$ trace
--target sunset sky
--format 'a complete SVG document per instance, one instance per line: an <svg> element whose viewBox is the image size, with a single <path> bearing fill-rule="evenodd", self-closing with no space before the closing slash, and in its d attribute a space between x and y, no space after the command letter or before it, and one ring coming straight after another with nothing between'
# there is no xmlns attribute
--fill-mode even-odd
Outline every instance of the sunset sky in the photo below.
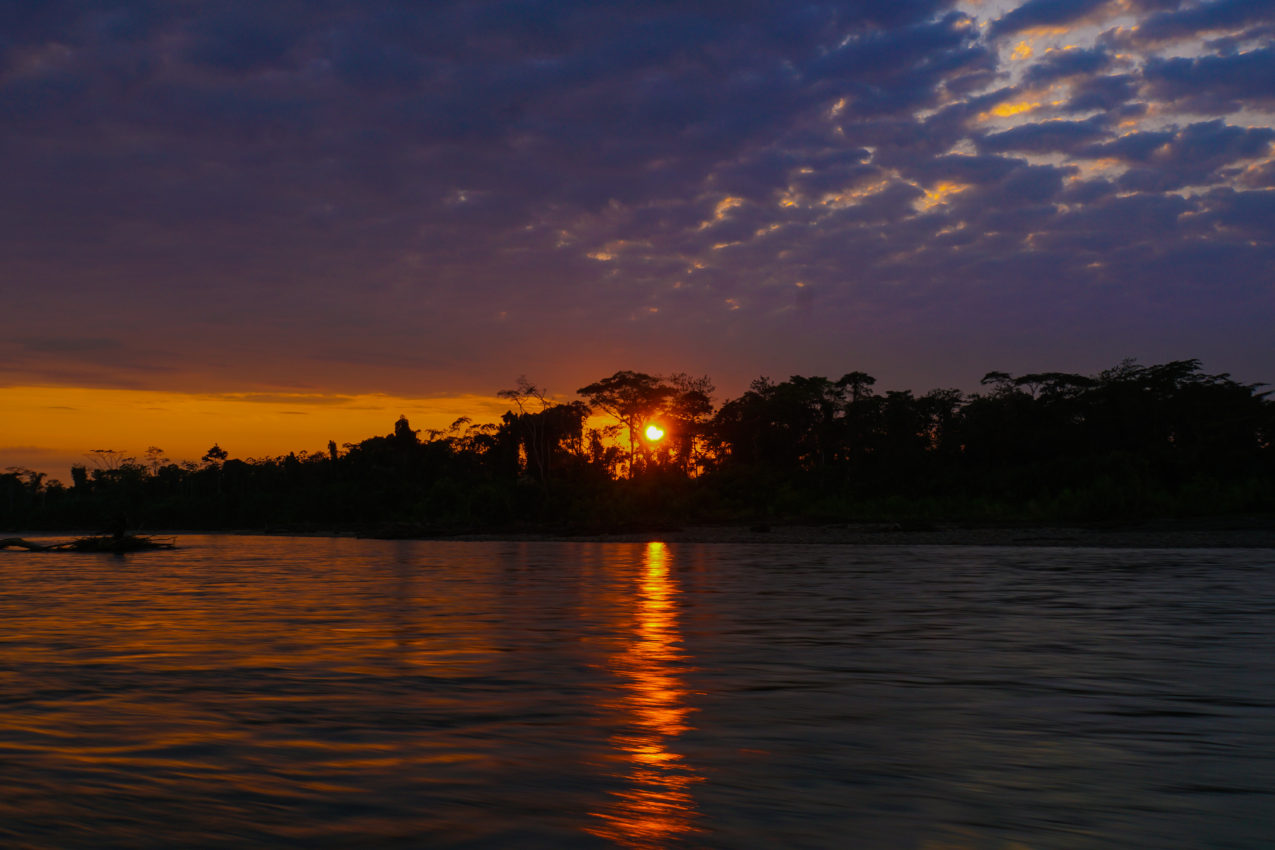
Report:
<svg viewBox="0 0 1275 850"><path fill-rule="evenodd" d="M561 397L618 369L712 375L722 397L739 395L753 377L870 372L884 388L974 387L987 370L1096 372L1130 356L1147 363L1192 357L1249 383L1275 380L1275 0L1109 0L784 2L55 2L0 5L0 465L45 469L68 481L66 467L97 447L196 458L216 440L236 457L268 455L387 433L402 412L418 427L441 427L463 413L493 420L505 406L491 397L523 374Z"/></svg>

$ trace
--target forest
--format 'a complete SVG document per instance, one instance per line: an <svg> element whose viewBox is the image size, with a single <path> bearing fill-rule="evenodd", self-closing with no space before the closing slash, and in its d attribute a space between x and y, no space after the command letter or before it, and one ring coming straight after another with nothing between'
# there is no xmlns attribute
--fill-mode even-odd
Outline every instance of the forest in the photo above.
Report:
<svg viewBox="0 0 1275 850"><path fill-rule="evenodd" d="M1268 513L1275 509L1275 404L1259 386L1238 383L1226 374L1206 374L1197 359L1144 366L1130 360L1097 374L988 372L977 392L878 390L873 376L853 371L838 378L792 376L782 383L759 377L742 396L715 405L710 378L621 371L578 390L576 401L558 402L525 378L500 394L511 406L498 423L476 424L464 417L443 431L419 431L401 416L388 434L312 452L240 460L216 444L197 462L172 463L154 446L140 457L106 449L86 453L86 463L72 468L70 486L18 467L0 474L0 529L97 529L124 524L138 530L346 531L374 536L435 536L479 532L603 533L674 528L690 524L743 523L759 529L782 523L896 522L915 523L1117 522L1153 518Z"/></svg>

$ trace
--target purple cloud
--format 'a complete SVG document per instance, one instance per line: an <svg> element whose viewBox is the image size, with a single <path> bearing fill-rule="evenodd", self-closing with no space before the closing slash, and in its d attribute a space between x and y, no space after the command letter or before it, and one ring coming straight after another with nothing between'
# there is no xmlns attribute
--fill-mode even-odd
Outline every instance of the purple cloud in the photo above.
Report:
<svg viewBox="0 0 1275 850"><path fill-rule="evenodd" d="M764 370L824 372L866 367L893 384L957 383L1014 361L1084 371L1135 353L1146 358L1224 354L1252 315L1269 310L1270 231L1243 218L1264 215L1271 179L1271 4L1030 0L983 22L941 0L873 4L440 2L417 7L385 2L285 5L116 2L49 3L0 8L0 282L8 309L58 329L26 340L85 340L83 345L4 343L0 378L270 391L300 386L350 392L490 391L520 372L555 387L576 387L618 368L710 372L732 387ZM1137 21L1138 33L1079 34L1080 47L1006 62L1002 35L1103 21L1119 13ZM1234 281L1235 299L1213 309L1203 351L1155 350L1157 326L1165 348L1216 280ZM1161 304L1136 344L1108 336L1100 317L1155 299ZM1275 378L1275 353L1268 347L1217 367ZM1172 39L1173 59L1147 51Z"/></svg>

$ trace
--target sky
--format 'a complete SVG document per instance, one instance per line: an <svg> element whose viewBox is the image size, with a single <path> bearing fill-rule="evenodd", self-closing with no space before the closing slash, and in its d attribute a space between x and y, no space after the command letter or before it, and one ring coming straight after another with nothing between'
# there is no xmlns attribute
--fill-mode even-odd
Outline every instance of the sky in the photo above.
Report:
<svg viewBox="0 0 1275 850"><path fill-rule="evenodd" d="M1275 380L1275 0L886 0L860 3L712 2L139 2L0 2L0 463L57 471L96 448L196 457L216 441L237 457L262 456L387 433L401 412L418 426L443 427L462 412L490 420L503 408L491 396L524 375L560 398L619 369L712 375L722 400L742 393L752 378L870 372L884 389L974 388L988 370L1097 372L1131 356L1146 364L1194 357L1247 383Z"/></svg>

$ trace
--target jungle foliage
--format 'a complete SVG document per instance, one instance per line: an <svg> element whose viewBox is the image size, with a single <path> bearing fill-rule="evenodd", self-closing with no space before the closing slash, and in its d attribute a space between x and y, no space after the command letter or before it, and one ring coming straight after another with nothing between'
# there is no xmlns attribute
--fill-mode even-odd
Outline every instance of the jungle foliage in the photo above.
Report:
<svg viewBox="0 0 1275 850"><path fill-rule="evenodd" d="M524 378L500 394L512 404L499 423L476 425L463 417L446 430L422 433L401 416L390 433L318 452L241 460L214 444L199 463L172 463L154 446L143 460L110 450L93 453L93 463L74 467L70 487L23 468L0 473L0 528L97 528L122 522L143 529L353 530L378 535L421 535L484 531L606 532L707 522L860 521L1101 521L1194 515L1266 512L1275 509L1275 405L1259 387L1202 371L1198 360L1144 366L1129 360L1097 375L989 372L975 394L940 388L918 396L909 391L877 391L873 376L854 371L837 378L794 376L780 383L759 377L743 395L714 407L709 378L623 371L579 389L580 400L560 404ZM643 437L643 428L654 421L665 433L657 443Z"/></svg>

